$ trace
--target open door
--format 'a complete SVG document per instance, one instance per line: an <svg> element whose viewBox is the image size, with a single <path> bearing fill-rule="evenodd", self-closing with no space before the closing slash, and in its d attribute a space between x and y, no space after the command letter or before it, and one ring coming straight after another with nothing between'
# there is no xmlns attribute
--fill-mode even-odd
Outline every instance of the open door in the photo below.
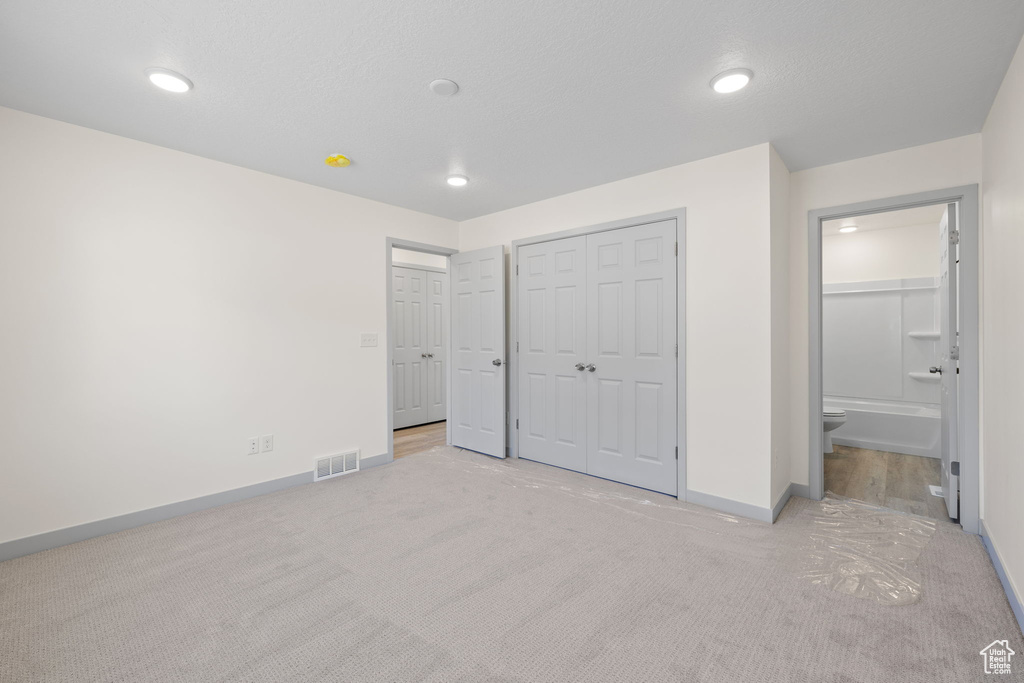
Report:
<svg viewBox="0 0 1024 683"><path fill-rule="evenodd" d="M949 204L939 224L940 253L939 314L939 356L941 365L929 370L941 374L940 402L941 406L941 483L949 516L954 519L959 519L958 475L959 460L958 451L958 420L957 389L959 351L957 333L957 246L958 241L957 218L957 204Z"/></svg>
<svg viewBox="0 0 1024 683"><path fill-rule="evenodd" d="M452 412L450 416L452 445L497 457L505 457L506 428L505 383L505 279L503 246L455 254L450 257L452 380L450 385Z"/></svg>

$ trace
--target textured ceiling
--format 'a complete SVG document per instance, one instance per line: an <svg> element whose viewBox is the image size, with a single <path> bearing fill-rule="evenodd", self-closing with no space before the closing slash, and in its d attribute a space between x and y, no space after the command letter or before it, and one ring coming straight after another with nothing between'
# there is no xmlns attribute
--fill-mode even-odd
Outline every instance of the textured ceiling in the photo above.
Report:
<svg viewBox="0 0 1024 683"><path fill-rule="evenodd" d="M381 201L459 220L767 141L772 142L792 171L979 131L1024 28L1024 3L1019 0L570 0L440 0L356 2L347 0L192 0L6 0L0 4L0 104L10 107ZM180 97L157 90L142 75L148 65L180 70L196 83L195 90ZM755 71L750 87L732 96L718 95L707 85L713 74L742 65ZM451 99L434 95L427 86L435 78L453 78L463 89ZM339 151L355 162L345 170L324 166L323 158ZM457 190L445 186L444 176L453 172L470 176L470 186Z"/></svg>

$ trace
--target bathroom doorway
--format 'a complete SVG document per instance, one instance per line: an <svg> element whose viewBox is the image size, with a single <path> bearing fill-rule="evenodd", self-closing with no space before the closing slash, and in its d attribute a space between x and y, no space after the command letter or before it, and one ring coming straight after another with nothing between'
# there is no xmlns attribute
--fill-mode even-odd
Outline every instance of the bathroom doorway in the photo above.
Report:
<svg viewBox="0 0 1024 683"><path fill-rule="evenodd" d="M958 192L886 201L812 213L812 292L811 313L812 495L827 492L903 512L945 521L977 525L977 371L977 257L970 253L977 240L977 188ZM966 256L974 258L973 267L967 267Z"/></svg>

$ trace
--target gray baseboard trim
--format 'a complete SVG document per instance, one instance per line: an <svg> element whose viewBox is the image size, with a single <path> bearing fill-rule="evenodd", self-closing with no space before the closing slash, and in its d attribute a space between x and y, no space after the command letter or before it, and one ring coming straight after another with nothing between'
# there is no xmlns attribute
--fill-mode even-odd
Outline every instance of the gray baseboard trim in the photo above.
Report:
<svg viewBox="0 0 1024 683"><path fill-rule="evenodd" d="M811 499L810 490L809 484L803 484L791 483L790 486L791 495Z"/></svg>
<svg viewBox="0 0 1024 683"><path fill-rule="evenodd" d="M980 533L983 544L990 557L999 579L1021 630L1024 635L1024 610L1022 606L1021 597L1016 594L1010 581L1000 558L990 539L984 520L980 520Z"/></svg>
<svg viewBox="0 0 1024 683"><path fill-rule="evenodd" d="M686 489L685 501L737 516L769 523L773 521L773 510L720 497L705 493Z"/></svg>
<svg viewBox="0 0 1024 683"><path fill-rule="evenodd" d="M361 458L360 461L360 470L368 469L393 462L393 458L387 452L379 455Z"/></svg>
<svg viewBox="0 0 1024 683"><path fill-rule="evenodd" d="M782 510L788 502L792 495L793 484L791 482L771 510L771 520L773 524L777 519Z"/></svg>
<svg viewBox="0 0 1024 683"><path fill-rule="evenodd" d="M231 503L301 485L313 483L313 470L247 486L177 502L66 528L0 543L0 562L112 533ZM389 455L385 454L360 459L360 469L367 469L391 462Z"/></svg>

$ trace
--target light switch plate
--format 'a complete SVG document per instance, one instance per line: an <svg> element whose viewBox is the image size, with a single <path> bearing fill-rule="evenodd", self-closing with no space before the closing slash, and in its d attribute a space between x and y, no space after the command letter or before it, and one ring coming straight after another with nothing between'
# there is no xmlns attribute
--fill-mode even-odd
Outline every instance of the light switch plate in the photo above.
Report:
<svg viewBox="0 0 1024 683"><path fill-rule="evenodd" d="M361 336L360 343L361 347L376 347L378 344L378 337L377 333L362 333Z"/></svg>

